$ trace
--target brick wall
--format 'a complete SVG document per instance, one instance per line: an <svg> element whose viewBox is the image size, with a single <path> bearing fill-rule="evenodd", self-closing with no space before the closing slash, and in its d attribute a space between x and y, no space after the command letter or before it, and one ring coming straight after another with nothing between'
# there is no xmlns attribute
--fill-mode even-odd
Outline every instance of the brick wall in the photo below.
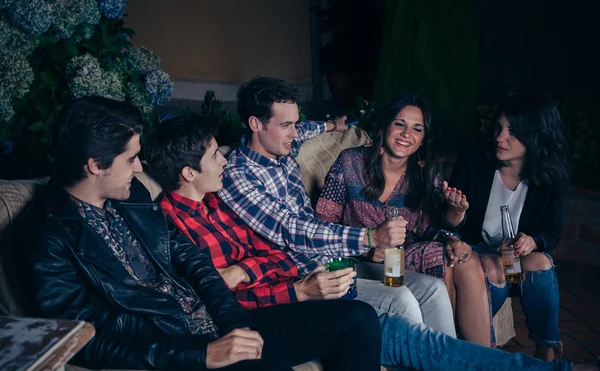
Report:
<svg viewBox="0 0 600 371"><path fill-rule="evenodd" d="M600 266L600 197L598 193L571 187L567 195L565 202L564 224L562 234L562 239L554 254L555 258L571 261L582 264L594 266Z"/></svg>

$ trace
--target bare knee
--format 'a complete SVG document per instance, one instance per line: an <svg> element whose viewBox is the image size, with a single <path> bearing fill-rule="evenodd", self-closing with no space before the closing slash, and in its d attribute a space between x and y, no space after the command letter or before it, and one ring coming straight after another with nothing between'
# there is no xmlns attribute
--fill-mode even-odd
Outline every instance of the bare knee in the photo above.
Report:
<svg viewBox="0 0 600 371"><path fill-rule="evenodd" d="M489 281L494 284L501 284L505 282L504 271L501 262L501 257L494 255L485 255L481 257L481 261L483 262Z"/></svg>
<svg viewBox="0 0 600 371"><path fill-rule="evenodd" d="M526 271L538 271L547 270L552 267L552 263L548 257L542 253L536 252L532 252L532 253L522 258L524 269Z"/></svg>
<svg viewBox="0 0 600 371"><path fill-rule="evenodd" d="M456 265L453 269L455 271L456 281L465 281L463 280L471 281L477 279L483 280L483 270L481 266L481 261L478 255L474 254L471 258L465 262Z"/></svg>

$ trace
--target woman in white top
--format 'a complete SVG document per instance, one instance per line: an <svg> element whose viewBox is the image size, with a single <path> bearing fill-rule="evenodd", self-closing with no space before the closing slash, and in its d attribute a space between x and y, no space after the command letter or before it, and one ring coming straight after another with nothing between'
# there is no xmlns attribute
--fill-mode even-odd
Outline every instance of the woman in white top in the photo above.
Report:
<svg viewBox="0 0 600 371"><path fill-rule="evenodd" d="M558 324L559 298L557 279L550 254L559 241L562 224L564 198L568 182L568 154L563 125L556 104L545 94L523 93L508 98L499 106L493 121L495 131L490 139L479 142L459 155L450 182L451 186L461 190L469 199L470 206L466 213L466 223L460 231L461 238L473 246L473 250L480 254L488 276L493 314L498 311L508 296L511 285L506 283L499 250L503 240L500 206L510 205L514 230L518 232L515 241L516 254L521 257L526 278L521 287L521 302L529 331L529 336L536 344L535 357L545 360L554 360L553 348L560 345Z"/></svg>

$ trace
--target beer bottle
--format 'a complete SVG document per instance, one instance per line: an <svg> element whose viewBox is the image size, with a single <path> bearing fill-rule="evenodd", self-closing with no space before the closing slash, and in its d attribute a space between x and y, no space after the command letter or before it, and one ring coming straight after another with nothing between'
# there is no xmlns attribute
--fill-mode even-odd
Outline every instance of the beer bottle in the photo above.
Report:
<svg viewBox="0 0 600 371"><path fill-rule="evenodd" d="M402 245L394 247L391 247L384 250L384 279L383 281L386 286L395 287L403 286L404 281L405 259L404 249ZM386 220L397 218L400 214L399 208L391 206L392 207L387 207Z"/></svg>
<svg viewBox="0 0 600 371"><path fill-rule="evenodd" d="M510 213L509 205L505 205L501 207L502 226L503 236L503 243L501 251L505 277L507 283L515 283L524 282L525 276L519 256L515 255L515 250L514 246L515 240L515 234Z"/></svg>
<svg viewBox="0 0 600 371"><path fill-rule="evenodd" d="M398 287L403 286L404 280L404 249L402 245L399 246L385 249L384 254L384 285L392 287Z"/></svg>

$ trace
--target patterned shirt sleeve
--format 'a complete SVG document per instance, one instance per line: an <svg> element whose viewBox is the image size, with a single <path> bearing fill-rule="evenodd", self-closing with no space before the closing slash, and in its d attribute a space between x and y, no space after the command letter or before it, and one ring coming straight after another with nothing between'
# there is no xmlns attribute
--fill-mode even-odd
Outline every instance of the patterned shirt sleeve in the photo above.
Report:
<svg viewBox="0 0 600 371"><path fill-rule="evenodd" d="M307 120L297 122L296 126L298 133L298 137L294 139L290 153L294 158L298 156L300 148L304 142L321 134L326 132L326 123L322 122L318 122Z"/></svg>
<svg viewBox="0 0 600 371"><path fill-rule="evenodd" d="M325 178L324 186L315 209L316 214L321 220L332 223L339 223L342 221L343 211L347 200L346 189L346 184L344 176L343 167L344 159L343 161L344 152L342 152L335 161Z"/></svg>
<svg viewBox="0 0 600 371"><path fill-rule="evenodd" d="M370 249L362 245L366 229L346 226L324 222L312 215L299 214L290 210L287 205L274 197L267 191L261 180L244 166L239 167L231 166L224 180L225 187L218 193L223 201L257 233L269 241L279 246L285 246L293 250L309 256L325 255L331 257L342 257L360 255Z"/></svg>

